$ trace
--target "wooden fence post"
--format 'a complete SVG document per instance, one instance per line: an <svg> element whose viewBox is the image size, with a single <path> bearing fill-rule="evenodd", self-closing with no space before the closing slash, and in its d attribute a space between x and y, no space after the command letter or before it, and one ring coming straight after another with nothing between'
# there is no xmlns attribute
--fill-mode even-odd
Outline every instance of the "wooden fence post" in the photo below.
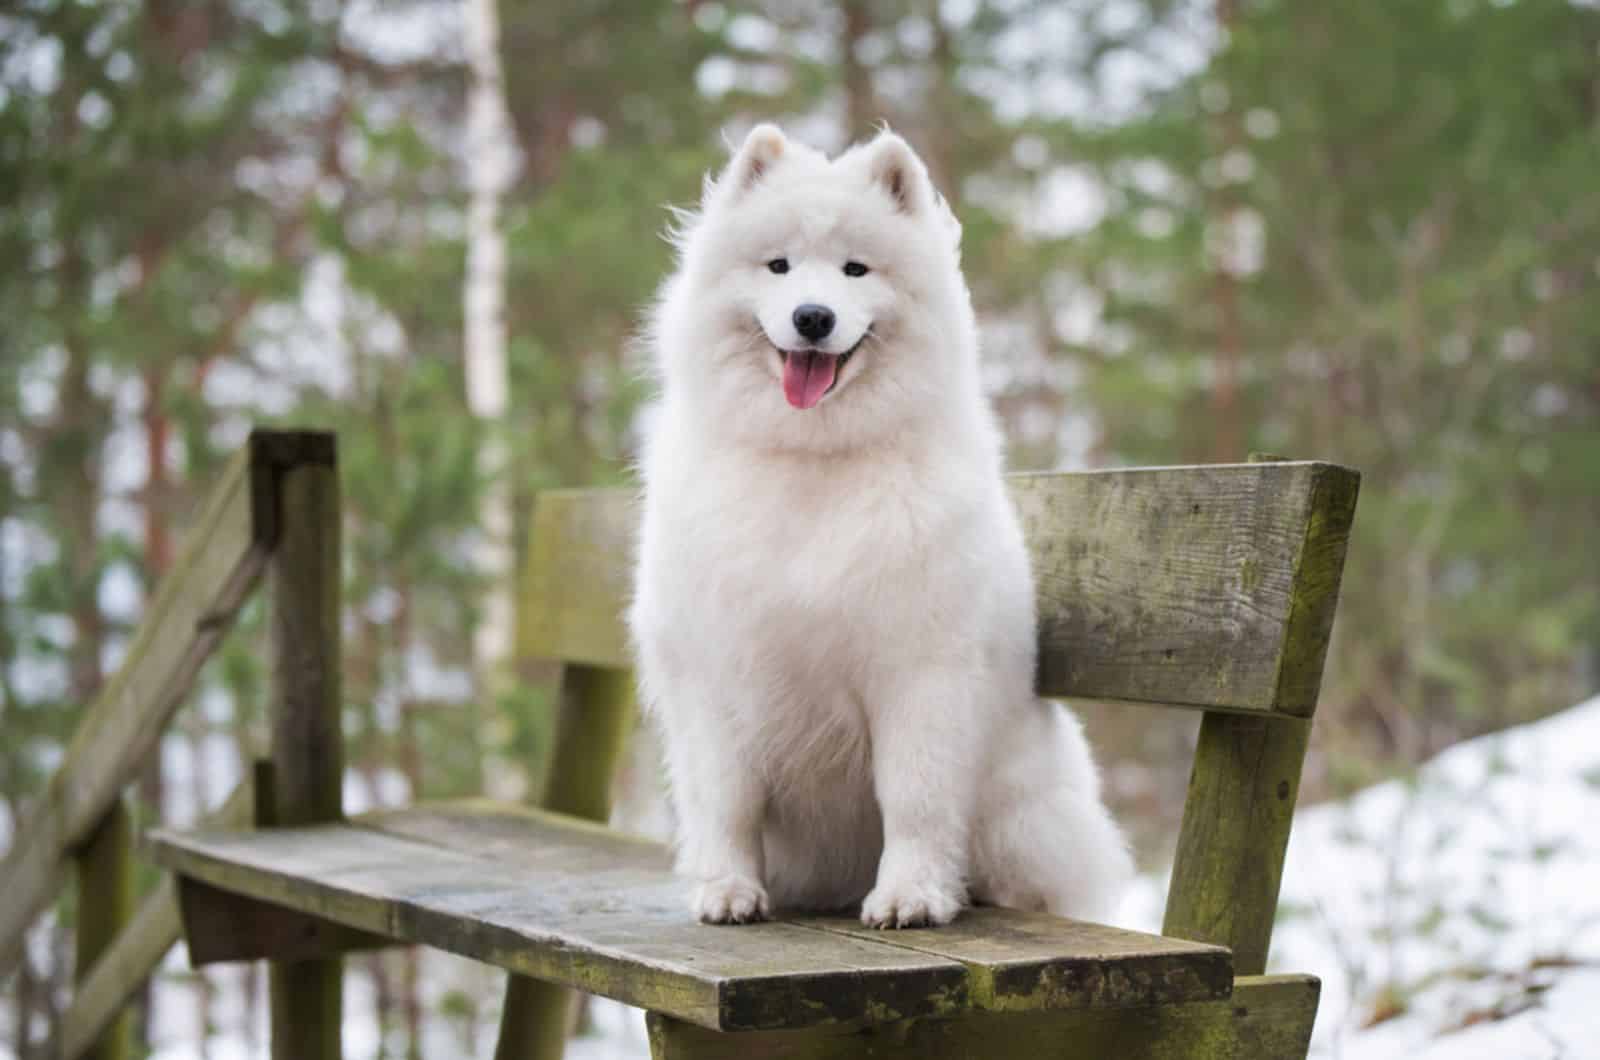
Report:
<svg viewBox="0 0 1600 1060"><path fill-rule="evenodd" d="M82 847L74 853L78 918L76 934L74 980L79 987L89 977L102 955L111 947L132 914L134 894L132 864L132 819L122 799L115 801ZM132 1054L132 1025L129 1011L124 1011L108 1024L83 1055L88 1060L127 1060Z"/></svg>
<svg viewBox="0 0 1600 1060"><path fill-rule="evenodd" d="M293 826L340 818L342 774L340 608L340 496L333 436L307 434L290 437L296 443L270 455L277 535L270 566L273 691L271 749L274 826ZM340 1055L342 1000L342 962L338 957L272 963L270 989L273 1060L336 1060Z"/></svg>

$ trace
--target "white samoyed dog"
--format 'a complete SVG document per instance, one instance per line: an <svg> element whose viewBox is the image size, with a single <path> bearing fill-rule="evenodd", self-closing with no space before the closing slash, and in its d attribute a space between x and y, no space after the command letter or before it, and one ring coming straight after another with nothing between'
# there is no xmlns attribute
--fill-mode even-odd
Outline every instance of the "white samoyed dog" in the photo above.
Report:
<svg viewBox="0 0 1600 1060"><path fill-rule="evenodd" d="M679 265L660 293L649 332L663 393L642 460L646 497L630 622L644 702L662 730L678 832L678 870L694 882L692 911L706 923L765 919L773 909L843 909L859 903L862 922L879 928L948 923L970 901L1084 917L1107 916L1131 870L1124 840L1102 804L1096 769L1076 718L1033 692L1036 646L1034 587L1022 534L1002 480L1002 440L980 387L976 324L959 264L959 227L908 144L887 131L831 160L765 124L754 129L678 231Z"/></svg>

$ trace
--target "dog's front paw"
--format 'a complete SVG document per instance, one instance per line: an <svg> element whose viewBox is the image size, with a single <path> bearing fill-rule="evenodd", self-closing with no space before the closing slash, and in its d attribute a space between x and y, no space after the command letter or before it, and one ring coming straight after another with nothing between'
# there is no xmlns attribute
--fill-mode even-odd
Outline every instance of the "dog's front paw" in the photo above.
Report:
<svg viewBox="0 0 1600 1060"><path fill-rule="evenodd" d="M910 880L880 882L869 894L862 904L861 921L867 926L881 929L944 925L953 920L964 905L963 896L959 890L941 886L935 883Z"/></svg>
<svg viewBox="0 0 1600 1060"><path fill-rule="evenodd" d="M765 890L759 883L745 876L728 875L701 882L696 888L691 899L691 908L699 921L710 924L739 924L768 919L769 913L769 901Z"/></svg>

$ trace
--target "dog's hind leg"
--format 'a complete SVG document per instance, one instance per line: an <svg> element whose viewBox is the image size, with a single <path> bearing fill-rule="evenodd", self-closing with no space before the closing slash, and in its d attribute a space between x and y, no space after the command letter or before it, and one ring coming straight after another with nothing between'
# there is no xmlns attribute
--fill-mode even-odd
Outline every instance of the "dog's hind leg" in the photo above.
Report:
<svg viewBox="0 0 1600 1060"><path fill-rule="evenodd" d="M1045 732L1031 725L999 750L1003 764L983 791L973 841L973 896L978 902L1006 907L1047 911L1056 915L1103 921L1113 915L1134 869L1125 840L1102 801L1091 755L1077 720L1054 703L1043 703Z"/></svg>

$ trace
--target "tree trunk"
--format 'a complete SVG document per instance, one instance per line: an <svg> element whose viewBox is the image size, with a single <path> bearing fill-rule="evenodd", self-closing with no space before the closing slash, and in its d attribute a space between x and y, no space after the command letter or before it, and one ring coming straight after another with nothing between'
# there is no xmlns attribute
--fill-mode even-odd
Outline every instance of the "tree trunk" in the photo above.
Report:
<svg viewBox="0 0 1600 1060"><path fill-rule="evenodd" d="M860 43L872 28L866 0L843 0L840 6L842 16L839 49L845 100L845 140L850 141L866 137L873 123L881 119L875 98L870 69L859 58Z"/></svg>
<svg viewBox="0 0 1600 1060"><path fill-rule="evenodd" d="M955 145L961 133L959 108L958 67L954 36L940 11L941 4L934 0L928 4L927 17L933 28L934 39L931 60L933 81L930 120L924 132L926 147L925 159L935 186L953 201L960 198Z"/></svg>
<svg viewBox="0 0 1600 1060"><path fill-rule="evenodd" d="M511 647L514 620L512 518L505 443L501 434L509 393L504 306L506 251L499 218L501 199L512 178L515 163L499 48L499 20L495 0L471 0L463 7L465 46L470 71L467 142L470 192L464 301L464 358L467 406L486 431L478 454L486 485L479 512L480 533L475 562L487 588L482 614L473 635L473 658L479 697L491 702L497 697Z"/></svg>
<svg viewBox="0 0 1600 1060"><path fill-rule="evenodd" d="M1237 275L1238 206L1223 174L1212 200L1211 226L1217 238L1212 248L1213 292L1217 322L1215 373L1212 383L1211 410L1213 421L1212 459L1218 462L1235 462L1245 459L1238 383L1243 341ZM1218 162L1239 146L1241 139L1234 107L1232 98L1214 120L1212 144ZM1216 0L1216 22L1227 34L1237 19L1237 0ZM1223 77L1230 92L1235 87Z"/></svg>
<svg viewBox="0 0 1600 1060"><path fill-rule="evenodd" d="M510 511L504 475L504 446L497 434L507 408L509 384L504 311L505 241L499 227L501 198L512 177L511 137L499 51L499 23L495 0L469 0L464 9L464 29L471 77L468 120L469 183L468 250L464 298L466 396L470 411L483 421L489 432L483 447L483 462L491 480L480 510L483 538L477 563L490 585L484 616L475 632L474 649L481 676L504 662L510 643L512 597L507 578L510 572Z"/></svg>
<svg viewBox="0 0 1600 1060"><path fill-rule="evenodd" d="M152 598L157 584L170 566L173 552L169 520L171 498L166 463L171 425L162 407L167 374L165 366L151 367L144 373L145 399L143 418L148 467L144 495L144 570L147 599ZM164 803L162 757L159 752L152 755L141 772L138 783L140 799L161 820ZM153 982L148 979L139 987L134 1000L136 1036L139 1041L150 1041ZM197 1025L201 1028L200 1053L205 1057L205 1029L210 1027L211 983L204 970L197 970ZM196 793L204 792L199 771L201 749L198 739L191 736L189 747L197 769L194 775ZM147 281L155 269L148 253L141 257L141 281ZM197 813L205 807L196 801Z"/></svg>

